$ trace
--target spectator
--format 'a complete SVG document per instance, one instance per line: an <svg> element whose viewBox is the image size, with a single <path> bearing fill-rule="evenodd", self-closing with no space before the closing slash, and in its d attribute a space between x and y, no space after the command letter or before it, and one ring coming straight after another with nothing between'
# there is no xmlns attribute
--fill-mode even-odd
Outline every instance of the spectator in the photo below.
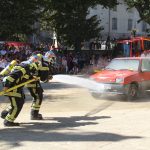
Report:
<svg viewBox="0 0 150 150"><path fill-rule="evenodd" d="M4 56L7 52L5 49L2 49L0 52L0 54Z"/></svg>
<svg viewBox="0 0 150 150"><path fill-rule="evenodd" d="M1 71L6 67L8 63L6 59L5 60L5 56L3 56L0 61L0 71Z"/></svg>
<svg viewBox="0 0 150 150"><path fill-rule="evenodd" d="M63 72L66 73L68 72L67 60L66 57L63 57L62 60Z"/></svg>

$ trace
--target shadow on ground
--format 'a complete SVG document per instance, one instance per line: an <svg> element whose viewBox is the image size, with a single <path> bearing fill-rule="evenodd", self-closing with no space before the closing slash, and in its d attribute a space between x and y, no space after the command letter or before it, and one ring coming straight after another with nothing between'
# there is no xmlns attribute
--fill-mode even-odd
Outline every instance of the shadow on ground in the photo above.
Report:
<svg viewBox="0 0 150 150"><path fill-rule="evenodd" d="M112 117L108 116L96 116L92 117L82 116L72 116L70 117L59 117L45 118L45 120L37 122L23 123L22 122L21 127L10 128L6 128L0 129L0 142L6 142L9 147L14 147L21 146L21 142L27 141L42 142L52 142L73 141L75 142L80 141L78 142L86 141L110 141L114 142L123 140L132 139L136 139L141 138L143 137L135 136L127 136L119 134L103 132L90 132L82 131L75 127L94 125L99 123L95 121L99 119L108 119ZM49 119L50 123L47 122Z"/></svg>
<svg viewBox="0 0 150 150"><path fill-rule="evenodd" d="M96 100L100 100L104 99L109 101L113 101L128 102L136 103L139 102L150 102L150 98L149 100L150 95L150 91L148 91L144 94L146 95L142 95L137 98L133 100L127 100L121 95L104 95L104 94L98 97L92 97Z"/></svg>

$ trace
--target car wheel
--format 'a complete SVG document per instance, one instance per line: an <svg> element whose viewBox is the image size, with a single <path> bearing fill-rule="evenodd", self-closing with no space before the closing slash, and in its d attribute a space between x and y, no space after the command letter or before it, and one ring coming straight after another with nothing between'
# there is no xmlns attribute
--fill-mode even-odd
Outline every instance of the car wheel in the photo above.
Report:
<svg viewBox="0 0 150 150"><path fill-rule="evenodd" d="M101 96L101 94L100 93L96 93L92 92L91 94L95 99L99 99Z"/></svg>
<svg viewBox="0 0 150 150"><path fill-rule="evenodd" d="M138 86L135 84L130 84L126 97L127 97L127 100L133 100L137 98L138 94Z"/></svg>

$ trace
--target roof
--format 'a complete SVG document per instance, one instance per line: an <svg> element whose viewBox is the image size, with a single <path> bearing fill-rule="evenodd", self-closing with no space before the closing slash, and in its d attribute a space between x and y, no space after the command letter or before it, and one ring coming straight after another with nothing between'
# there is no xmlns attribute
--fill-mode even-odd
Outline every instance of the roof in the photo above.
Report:
<svg viewBox="0 0 150 150"><path fill-rule="evenodd" d="M118 40L117 43L124 43L136 41L141 40L149 40L150 42L150 38L148 37L133 37L130 39L126 39Z"/></svg>

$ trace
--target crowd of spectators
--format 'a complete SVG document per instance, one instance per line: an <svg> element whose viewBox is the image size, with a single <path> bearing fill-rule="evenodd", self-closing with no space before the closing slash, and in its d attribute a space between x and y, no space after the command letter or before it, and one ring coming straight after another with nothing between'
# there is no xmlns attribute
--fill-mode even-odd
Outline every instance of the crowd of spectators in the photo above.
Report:
<svg viewBox="0 0 150 150"><path fill-rule="evenodd" d="M59 74L57 73L66 74L80 74L84 73L88 74L92 72L94 71L92 70L98 70L102 68L107 65L108 61L108 60L107 56L89 55L85 53L81 53L77 52L78 53L73 52L63 53L63 51L55 49L55 51L53 46L50 47L49 45L37 45L33 47L27 46L17 47L13 45L9 46L5 45L0 47L0 70L1 70L7 66L12 60L17 58L21 61L27 60L30 57L33 52L37 51L42 54L49 50L53 50L55 52L56 56L55 62L53 65L54 74Z"/></svg>
<svg viewBox="0 0 150 150"><path fill-rule="evenodd" d="M66 54L62 54L58 56L58 63L56 63L58 66L58 71L59 73L72 74L89 74L93 73L93 71L101 70L103 68L109 63L109 60L107 56L103 56L93 55L92 56L85 54L75 53L70 53Z"/></svg>
<svg viewBox="0 0 150 150"><path fill-rule="evenodd" d="M22 61L26 60L31 54L32 53L32 49L25 47L16 47L13 45L10 46L4 45L5 46L1 46L0 49L0 70L1 70L7 66L11 61L12 60L17 58Z"/></svg>

